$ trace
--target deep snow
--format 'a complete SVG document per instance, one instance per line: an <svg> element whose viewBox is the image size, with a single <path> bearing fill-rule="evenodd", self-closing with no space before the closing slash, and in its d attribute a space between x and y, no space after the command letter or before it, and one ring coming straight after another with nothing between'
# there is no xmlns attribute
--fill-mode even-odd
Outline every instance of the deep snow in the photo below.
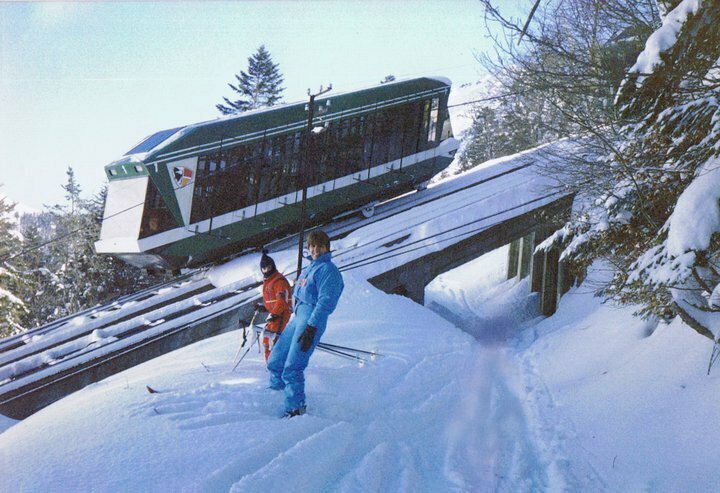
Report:
<svg viewBox="0 0 720 493"><path fill-rule="evenodd" d="M459 313L465 307L464 322L477 320L475 339L429 310L402 297L381 293L352 272L344 275L347 287L323 341L379 351L382 355L364 366L318 351L307 370L308 415L282 420L282 396L265 388L267 377L261 356L254 347L235 373L229 371L240 337L237 331L199 342L99 382L54 404L0 433L0 491L511 491L717 491L720 479L712 472L720 434L713 425L719 394L718 370L705 375L712 343L678 323L651 325L631 317L631 309L602 304L584 285L569 292L552 318L535 317L525 281L505 280L502 250L440 278L428 288L427 297L434 304ZM585 284L605 274L598 268ZM150 395L145 385L161 391Z"/></svg>

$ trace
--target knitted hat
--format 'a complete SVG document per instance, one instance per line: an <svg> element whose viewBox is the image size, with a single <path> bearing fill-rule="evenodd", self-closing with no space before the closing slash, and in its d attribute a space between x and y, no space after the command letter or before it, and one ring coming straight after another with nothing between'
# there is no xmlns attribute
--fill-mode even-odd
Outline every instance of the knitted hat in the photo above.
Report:
<svg viewBox="0 0 720 493"><path fill-rule="evenodd" d="M276 269L275 263L273 259L269 256L267 254L267 250L263 249L260 264L261 269L265 269L269 267L271 267L271 272L274 272Z"/></svg>

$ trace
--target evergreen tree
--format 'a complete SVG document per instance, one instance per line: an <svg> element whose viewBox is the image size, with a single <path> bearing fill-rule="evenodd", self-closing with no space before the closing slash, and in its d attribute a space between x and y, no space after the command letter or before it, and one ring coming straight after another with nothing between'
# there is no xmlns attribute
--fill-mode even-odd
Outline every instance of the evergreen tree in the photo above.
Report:
<svg viewBox="0 0 720 493"><path fill-rule="evenodd" d="M248 68L247 72L241 70L240 75L235 75L238 85L228 84L231 89L240 95L240 99L232 101L224 96L225 104L216 104L217 109L224 115L242 112L264 107L270 107L280 102L284 88L280 86L284 80L279 70L278 65L274 63L270 54L262 44L254 55L248 58Z"/></svg>
<svg viewBox="0 0 720 493"><path fill-rule="evenodd" d="M95 196L88 200L83 199L72 168L67 169L67 183L61 186L66 192L67 206L56 205L41 213L24 215L11 222L12 207L0 199L0 337L19 332L24 328L38 326L56 319L156 284L163 279L147 275L143 270L134 268L113 257L96 255L93 244L99 235L107 192L106 186Z"/></svg>
<svg viewBox="0 0 720 493"><path fill-rule="evenodd" d="M24 326L30 328L41 324L53 318L49 315L47 299L45 291L48 284L45 276L50 273L45 267L46 263L41 245L49 239L49 235L42 233L40 215L33 214L31 218L24 217L22 221L23 251L22 257L24 270L26 274L27 282L22 293L22 298L25 302L28 310L23 317Z"/></svg>
<svg viewBox="0 0 720 493"><path fill-rule="evenodd" d="M601 206L584 218L578 217L569 224L563 239L568 246L565 253L586 264L598 258L609 258L617 268L614 277L601 293L622 302L638 305L643 316L671 317L678 313L685 322L699 332L713 338L720 334L720 117L720 30L720 3L704 2L693 7L684 2L668 15L622 85L617 99L619 114L623 119L622 138L607 157L607 181L615 183L596 202Z"/></svg>
<svg viewBox="0 0 720 493"><path fill-rule="evenodd" d="M474 112L473 117L473 124L470 130L469 140L460 157L460 164L458 172L462 172L470 169L479 164L499 156L496 144L495 136L501 134L502 130L500 128L495 108L487 107L481 107Z"/></svg>
<svg viewBox="0 0 720 493"><path fill-rule="evenodd" d="M93 306L99 301L108 273L102 268L94 251L94 243L98 233L97 220L88 212L89 202L80 197L81 187L77 184L73 169L68 167L66 184L61 186L66 192L67 206L56 205L48 211L52 217L53 231L52 238L43 249L43 264L37 273L43 280L44 306L36 306L40 313L35 313L40 324L59 317L69 315L85 308Z"/></svg>
<svg viewBox="0 0 720 493"><path fill-rule="evenodd" d="M536 101L529 97L508 96L497 99L495 103L480 106L473 111L473 124L468 135L466 144L460 156L458 172L465 171L488 160L513 154L559 138L558 133L548 129L545 123L548 114L543 108L543 101Z"/></svg>
<svg viewBox="0 0 720 493"><path fill-rule="evenodd" d="M53 206L49 211L23 218L24 252L22 256L26 282L22 297L28 309L23 319L26 327L41 325L58 318L155 284L161 280L147 275L144 271L132 267L111 256L97 255L94 251L94 243L99 234L107 191L107 187L87 201L80 196L80 187L74 179L74 174L70 168L67 173L68 181L62 187L67 193L68 206Z"/></svg>
<svg viewBox="0 0 720 493"><path fill-rule="evenodd" d="M80 204L81 200L80 196L81 192L81 188L75 178L75 173L71 166L66 171L67 179L67 183L61 187L66 191L65 198L70 202L70 212L71 214L75 213L77 208Z"/></svg>
<svg viewBox="0 0 720 493"><path fill-rule="evenodd" d="M26 283L21 271L17 268L19 260L17 256L21 249L21 244L18 234L16 224L12 219L15 205L11 203L4 197L0 197L0 337L4 337L24 331L22 319L27 312L27 308L21 298L20 294Z"/></svg>
<svg viewBox="0 0 720 493"><path fill-rule="evenodd" d="M660 52L660 58L654 68L639 64L630 74L618 97L621 114L628 119L625 129L628 140L621 156L626 167L634 176L631 182L624 176L626 187L632 183L632 193L619 206L629 212L632 219L630 235L622 240L623 247L629 251L627 271L616 276L608 291L623 300L642 301L645 314L678 313L686 323L699 332L712 337L720 333L720 221L717 217L720 213L720 126L718 101L720 94L720 3L709 2L700 4L696 12L677 9L687 14L673 45ZM676 19L671 19L664 30L676 29Z"/></svg>
<svg viewBox="0 0 720 493"><path fill-rule="evenodd" d="M48 288L45 292L50 301L49 306L52 310L49 318L56 318L74 313L87 305L88 295L95 288L88 277L89 263L89 256L94 254L92 247L94 241L91 230L92 223L83 211L84 203L79 194L81 189L75 186L73 173L68 171L68 182L62 187L67 193L68 206L56 205L50 209L55 229L53 241L47 245L47 264Z"/></svg>
<svg viewBox="0 0 720 493"><path fill-rule="evenodd" d="M47 248L48 256L47 270L43 272L47 280L46 295L52 299L52 314L47 309L43 309L45 321L51 318L68 315L116 297L150 285L154 281L141 270L135 269L112 257L97 255L94 250L94 243L99 234L107 191L105 187L96 197L84 201L80 196L80 188L74 180L74 174L70 168L67 173L69 181L62 187L67 193L68 207L57 206L50 211L54 216L55 236L63 241L52 242Z"/></svg>

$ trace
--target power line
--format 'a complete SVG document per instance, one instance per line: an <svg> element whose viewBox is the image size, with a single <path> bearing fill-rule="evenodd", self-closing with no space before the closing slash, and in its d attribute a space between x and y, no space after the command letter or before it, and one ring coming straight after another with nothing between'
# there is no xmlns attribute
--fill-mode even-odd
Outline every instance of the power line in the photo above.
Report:
<svg viewBox="0 0 720 493"><path fill-rule="evenodd" d="M20 256L23 256L28 253L36 250L53 243L57 242L77 233L89 229L89 227L81 227L39 244L26 248L15 254L4 258L0 259L0 262L6 262Z"/></svg>
<svg viewBox="0 0 720 493"><path fill-rule="evenodd" d="M491 101L495 100L502 99L518 95L520 93L508 93L474 100L455 104L446 106L449 108L452 108L462 106L473 104L481 102Z"/></svg>

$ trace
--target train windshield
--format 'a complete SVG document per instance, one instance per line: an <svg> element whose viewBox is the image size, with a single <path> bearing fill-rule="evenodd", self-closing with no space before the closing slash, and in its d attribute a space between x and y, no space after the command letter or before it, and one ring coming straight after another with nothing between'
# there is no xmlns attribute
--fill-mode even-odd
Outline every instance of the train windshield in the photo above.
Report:
<svg viewBox="0 0 720 493"><path fill-rule="evenodd" d="M145 204L139 237L143 238L166 231L178 226L177 222L166 205L164 200L152 180L148 180L148 183L145 200Z"/></svg>

